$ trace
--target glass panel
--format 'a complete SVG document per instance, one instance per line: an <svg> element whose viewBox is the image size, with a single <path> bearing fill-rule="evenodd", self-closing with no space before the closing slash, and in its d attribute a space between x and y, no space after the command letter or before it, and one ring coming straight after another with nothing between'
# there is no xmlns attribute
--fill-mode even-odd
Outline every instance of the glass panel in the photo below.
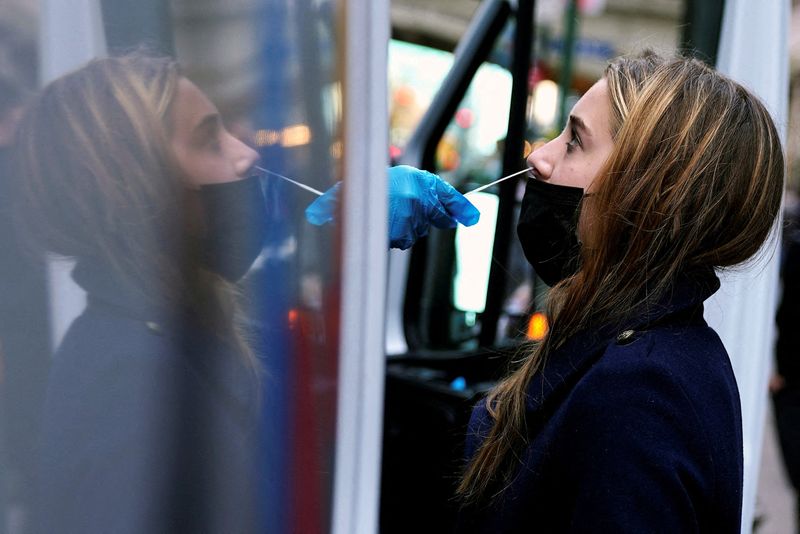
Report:
<svg viewBox="0 0 800 534"><path fill-rule="evenodd" d="M34 11L27 26L0 10L0 344L2 356L0 475L0 532L147 532L322 532L330 530L337 400L340 239L336 223L313 227L303 213L317 195L281 177L324 192L341 179L341 86L336 19L339 2L310 0L286 3L269 0L174 0L168 5L161 0L106 0L81 3L87 27L70 30L81 37L102 30L115 58L95 61L53 81L43 92L35 92L35 42L45 43L40 56L54 71L65 72L77 66L51 63L74 44L56 41L46 25L37 36ZM42 14L57 19L63 2L42 2ZM150 54L174 51L176 62ZM22 56L18 40L34 52Z"/></svg>
<svg viewBox="0 0 800 534"><path fill-rule="evenodd" d="M454 61L453 53L392 39L389 46L389 59L388 68L390 101L389 99L390 121L390 149L394 158L398 156L429 106Z"/></svg>

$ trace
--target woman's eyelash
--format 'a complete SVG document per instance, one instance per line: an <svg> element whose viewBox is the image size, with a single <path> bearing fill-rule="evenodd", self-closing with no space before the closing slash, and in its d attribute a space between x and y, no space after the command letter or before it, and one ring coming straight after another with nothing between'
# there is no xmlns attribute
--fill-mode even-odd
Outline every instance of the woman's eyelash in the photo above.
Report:
<svg viewBox="0 0 800 534"><path fill-rule="evenodd" d="M572 127L570 130L571 139L566 143L569 151L573 150L576 146L581 147L582 145L580 138L577 134L576 130Z"/></svg>

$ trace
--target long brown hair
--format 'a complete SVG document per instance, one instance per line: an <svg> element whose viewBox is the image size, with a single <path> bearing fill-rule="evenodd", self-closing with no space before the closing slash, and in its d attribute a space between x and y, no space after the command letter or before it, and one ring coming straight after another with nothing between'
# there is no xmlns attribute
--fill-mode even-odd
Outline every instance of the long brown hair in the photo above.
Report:
<svg viewBox="0 0 800 534"><path fill-rule="evenodd" d="M541 369L548 354L577 332L610 324L619 324L640 312L646 304L659 298L679 273L701 268L724 268L743 263L757 252L775 226L783 189L784 155L776 129L765 106L742 86L696 60L681 58L665 59L648 52L639 57L615 59L605 71L611 102L614 149L598 176L597 195L584 199L583 214L590 213L590 221L581 220L589 246L582 247L580 272L551 288L546 307L552 324L549 334L522 362L518 369L494 388L484 401L494 424L467 467L457 491L466 502L485 500L499 494L516 473L515 456L526 443L525 409L526 391L531 379Z"/></svg>
<svg viewBox="0 0 800 534"><path fill-rule="evenodd" d="M22 230L28 232L44 249L62 256L101 262L131 289L168 305L171 309L218 334L234 344L250 365L255 362L233 319L237 309L233 286L203 266L190 230L192 213L188 208L188 192L180 180L176 161L170 147L170 111L181 75L175 61L137 53L128 56L98 59L50 83L27 109L17 133L16 160L15 216Z"/></svg>

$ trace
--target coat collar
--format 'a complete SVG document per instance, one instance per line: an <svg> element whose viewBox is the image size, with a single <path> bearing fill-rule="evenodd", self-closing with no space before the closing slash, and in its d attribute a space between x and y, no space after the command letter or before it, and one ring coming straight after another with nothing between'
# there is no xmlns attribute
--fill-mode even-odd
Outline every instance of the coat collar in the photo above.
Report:
<svg viewBox="0 0 800 534"><path fill-rule="evenodd" d="M152 335L164 336L168 339L170 355L186 361L199 380L212 391L217 401L224 404L238 423L249 432L253 428L257 395L258 381L256 373L242 364L237 348L208 329L190 320L159 294L160 285L153 283L146 290L135 285L131 280L119 275L106 263L93 259L82 258L77 263L72 273L73 280L86 291L89 305L102 307L104 314L111 310L115 315L143 323ZM128 348L135 353L140 347L135 345ZM187 381L192 379L184 376Z"/></svg>
<svg viewBox="0 0 800 534"><path fill-rule="evenodd" d="M527 390L527 410L537 411L553 393L572 383L577 375L581 374L601 356L605 348L623 332L641 330L683 312L702 318L703 302L720 288L720 283L713 269L709 268L678 275L675 282L657 302L650 304L640 313L618 324L610 324L597 328L582 331L571 337L560 347L547 357L543 369L532 378Z"/></svg>
<svg viewBox="0 0 800 534"><path fill-rule="evenodd" d="M159 294L157 282L150 284L149 291L144 289L141 285L137 285L130 279L116 273L112 267L104 262L91 258L80 258L72 272L72 278L87 294L89 304L97 304L114 309L119 313L133 319L140 320L148 323L153 322L160 323L167 320L176 311L171 309L168 302Z"/></svg>

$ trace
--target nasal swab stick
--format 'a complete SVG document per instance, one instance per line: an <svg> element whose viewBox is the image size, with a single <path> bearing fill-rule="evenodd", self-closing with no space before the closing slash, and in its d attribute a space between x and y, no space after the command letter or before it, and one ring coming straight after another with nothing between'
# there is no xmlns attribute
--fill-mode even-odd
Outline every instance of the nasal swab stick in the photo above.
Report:
<svg viewBox="0 0 800 534"><path fill-rule="evenodd" d="M482 191L496 184L519 175L529 171L532 168L527 168L498 179L488 184L484 185L465 193L465 196L478 192Z"/></svg>
<svg viewBox="0 0 800 534"><path fill-rule="evenodd" d="M318 196L322 196L323 192L301 183L282 175L258 166L253 167L262 172L275 176L291 183Z"/></svg>
<svg viewBox="0 0 800 534"><path fill-rule="evenodd" d="M291 183L318 196L323 196L322 192L309 186L296 181L280 174L255 165L255 169L268 174L275 176ZM527 168L503 177L465 193L465 196L482 191L496 184L514 177L529 171L531 168Z"/></svg>

